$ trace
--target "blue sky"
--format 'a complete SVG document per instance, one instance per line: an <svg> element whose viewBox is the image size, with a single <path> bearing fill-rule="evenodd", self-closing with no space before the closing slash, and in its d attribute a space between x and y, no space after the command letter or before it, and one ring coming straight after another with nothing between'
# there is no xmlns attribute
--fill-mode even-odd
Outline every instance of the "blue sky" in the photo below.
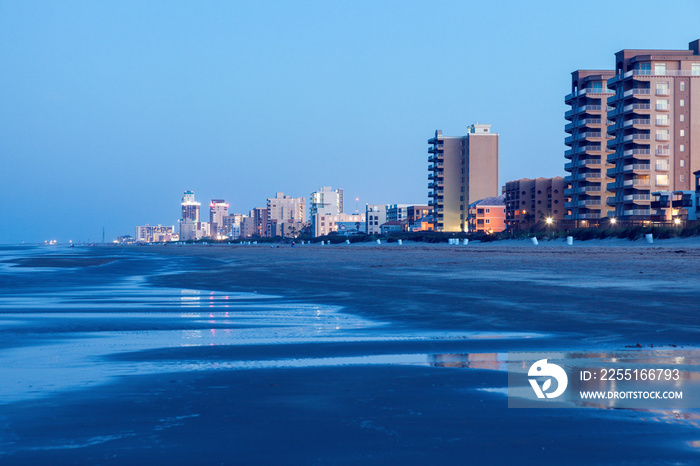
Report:
<svg viewBox="0 0 700 466"><path fill-rule="evenodd" d="M489 123L500 136L500 185L514 178L564 175L564 95L570 91L570 71L581 68L612 68L615 52L625 48L687 49L688 42L700 37L700 3L694 0L663 3L647 1L530 2L284 1L277 2L33 1L0 1L0 187L1 203L0 243L99 240L104 226L108 240L134 231L135 224L177 224L181 194L192 189L204 206L212 198L226 198L232 211L246 213L279 191L306 198L320 186L344 187L347 212L367 203L427 203L427 141L438 128L448 135L462 135L471 122Z"/></svg>

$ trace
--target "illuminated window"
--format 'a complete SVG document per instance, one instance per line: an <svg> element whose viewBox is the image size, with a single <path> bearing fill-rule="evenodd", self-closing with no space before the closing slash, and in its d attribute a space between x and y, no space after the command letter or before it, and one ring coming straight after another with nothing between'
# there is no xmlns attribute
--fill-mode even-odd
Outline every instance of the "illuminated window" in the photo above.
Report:
<svg viewBox="0 0 700 466"><path fill-rule="evenodd" d="M679 137L684 137L685 135L685 131L684 129L680 129L679 135L681 136Z"/></svg>
<svg viewBox="0 0 700 466"><path fill-rule="evenodd" d="M680 105L680 107L684 107L685 105L685 100L683 99L681 99L679 103Z"/></svg>
<svg viewBox="0 0 700 466"><path fill-rule="evenodd" d="M685 91L685 83L686 82L682 81L680 83L680 91Z"/></svg>
<svg viewBox="0 0 700 466"><path fill-rule="evenodd" d="M683 144L682 143L679 147L679 151L682 152L686 151L685 150L685 145Z"/></svg>

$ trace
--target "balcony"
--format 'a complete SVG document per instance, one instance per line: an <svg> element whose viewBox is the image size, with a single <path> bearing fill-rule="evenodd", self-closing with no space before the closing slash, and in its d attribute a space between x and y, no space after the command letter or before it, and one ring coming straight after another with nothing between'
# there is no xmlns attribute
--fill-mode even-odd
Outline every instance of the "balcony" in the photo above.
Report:
<svg viewBox="0 0 700 466"><path fill-rule="evenodd" d="M651 89L649 88L635 88L624 92L623 95L624 98L634 95L650 95L651 93Z"/></svg>
<svg viewBox="0 0 700 466"><path fill-rule="evenodd" d="M667 119L661 119L657 118L655 121L657 126L669 126L670 124L670 119L666 118Z"/></svg>
<svg viewBox="0 0 700 466"><path fill-rule="evenodd" d="M666 163L657 163L655 166L655 170L658 171L670 171L670 164ZM668 162L664 160L663 162Z"/></svg>
<svg viewBox="0 0 700 466"><path fill-rule="evenodd" d="M624 216L647 216L651 215L651 210L649 209L633 209L629 210L624 210L623 213Z"/></svg>
<svg viewBox="0 0 700 466"><path fill-rule="evenodd" d="M623 152L623 156L625 157L636 156L648 156L652 155L650 149L630 149L632 150L627 150Z"/></svg>
<svg viewBox="0 0 700 466"><path fill-rule="evenodd" d="M657 88L655 94L658 96L666 96L670 95L670 89L668 88Z"/></svg>
<svg viewBox="0 0 700 466"><path fill-rule="evenodd" d="M649 165L651 164L634 164L630 165L627 165L623 166L621 173L627 173L635 171L649 171L651 166Z"/></svg>
<svg viewBox="0 0 700 466"><path fill-rule="evenodd" d="M639 133L635 133L633 134L624 136L623 139L624 142L627 142L635 140L650 140L650 134Z"/></svg>
<svg viewBox="0 0 700 466"><path fill-rule="evenodd" d="M626 113L632 111L638 110L649 111L651 110L651 104L638 103L636 104L631 104L623 107L623 112Z"/></svg>
<svg viewBox="0 0 700 466"><path fill-rule="evenodd" d="M444 144L438 144L430 147L429 146L428 152L432 153L439 152L444 150Z"/></svg>
<svg viewBox="0 0 700 466"><path fill-rule="evenodd" d="M625 128L634 125L650 125L651 121L650 119L640 119L636 118L634 119L628 120L623 123L622 127Z"/></svg>
<svg viewBox="0 0 700 466"><path fill-rule="evenodd" d="M693 207L693 203L692 199L688 198L682 198L684 199L680 199L674 200L672 202L672 207L677 208L684 208Z"/></svg>
<svg viewBox="0 0 700 466"><path fill-rule="evenodd" d="M636 194L632 195L626 195L622 197L623 201L627 202L638 201L650 201L651 196L649 195L651 194Z"/></svg>
<svg viewBox="0 0 700 466"><path fill-rule="evenodd" d="M670 105L668 104L661 104L657 103L655 109L658 111L668 111L670 107Z"/></svg>
<svg viewBox="0 0 700 466"><path fill-rule="evenodd" d="M658 156L666 156L670 155L670 149L656 149L655 154Z"/></svg>

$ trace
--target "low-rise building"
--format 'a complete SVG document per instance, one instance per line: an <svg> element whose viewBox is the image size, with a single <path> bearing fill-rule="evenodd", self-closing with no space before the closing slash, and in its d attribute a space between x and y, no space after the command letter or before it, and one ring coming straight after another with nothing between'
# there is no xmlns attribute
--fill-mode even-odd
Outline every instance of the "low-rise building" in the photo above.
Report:
<svg viewBox="0 0 700 466"><path fill-rule="evenodd" d="M365 232L369 235L377 234L381 234L381 225L387 221L387 205L376 205L366 204L366 228Z"/></svg>
<svg viewBox="0 0 700 466"><path fill-rule="evenodd" d="M161 226L163 225L151 226L147 224L143 226L137 226L136 229L135 240L138 242L144 242L148 243L157 242L168 242L177 240L173 232L174 230L174 226Z"/></svg>
<svg viewBox="0 0 700 466"><path fill-rule="evenodd" d="M474 202L469 205L468 217L469 223L469 233L482 232L494 233L503 231L506 227L505 220L505 194L497 197L491 197Z"/></svg>
<svg viewBox="0 0 700 466"><path fill-rule="evenodd" d="M314 237L323 236L327 235L338 230L338 224L351 223L356 224L356 228L359 229L364 222L365 224L365 214L347 214L343 213L336 215L323 215L316 213L312 222L315 227Z"/></svg>

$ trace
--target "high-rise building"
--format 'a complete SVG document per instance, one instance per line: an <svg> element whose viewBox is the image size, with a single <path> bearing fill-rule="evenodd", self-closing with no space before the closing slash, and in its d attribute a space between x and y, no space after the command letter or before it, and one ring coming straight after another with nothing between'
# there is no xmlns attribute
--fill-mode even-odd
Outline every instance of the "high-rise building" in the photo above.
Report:
<svg viewBox="0 0 700 466"><path fill-rule="evenodd" d="M179 239L182 241L197 240L204 237L209 236L210 232L208 223L200 221L200 203L195 201L195 195L193 191L186 191L183 196L181 207L181 218L179 221Z"/></svg>
<svg viewBox="0 0 700 466"><path fill-rule="evenodd" d="M195 201L195 193L192 191L186 191L183 196L182 203L182 211L181 220L189 220L193 222L200 222L200 203Z"/></svg>
<svg viewBox="0 0 700 466"><path fill-rule="evenodd" d="M209 219L211 236L215 237L223 234L224 219L228 214L229 205L222 199L211 200L210 207L210 221Z"/></svg>
<svg viewBox="0 0 700 466"><path fill-rule="evenodd" d="M306 216L306 207L305 198L301 197L294 198L290 196L285 196L284 193L278 192L275 197L267 200L267 237L286 236L294 236L303 229Z"/></svg>
<svg viewBox="0 0 700 466"><path fill-rule="evenodd" d="M608 80L608 86L614 93L608 100L608 117L614 124L607 129L613 138L607 143L611 152L607 161L614 166L607 173L614 180L607 185L611 195L606 201L611 210L610 216L629 221L663 220L663 213L651 207L651 194L655 192L689 191L691 187L691 173L700 167L700 39L689 43L689 50L623 50L615 54L615 76Z"/></svg>
<svg viewBox="0 0 700 466"><path fill-rule="evenodd" d="M468 221L467 217L469 204L477 200L498 195L498 134L490 131L491 125L475 124L468 127L468 135L456 137L444 136L440 130L436 130L435 137L427 141L431 146L429 150L429 201L435 222L435 231L468 231Z"/></svg>
<svg viewBox="0 0 700 466"><path fill-rule="evenodd" d="M266 208L255 208L249 212L249 218L245 221L242 235L245 237L264 237L267 235L268 211Z"/></svg>
<svg viewBox="0 0 700 466"><path fill-rule="evenodd" d="M564 178L560 177L553 178L522 179L507 182L503 190L505 197L505 208L506 216L505 220L508 230L513 231L528 229L539 223L543 223L550 217L557 226L561 226L559 222L565 218L565 202L564 191L566 184Z"/></svg>
<svg viewBox="0 0 700 466"><path fill-rule="evenodd" d="M330 187L322 187L319 191L313 192L310 197L310 208L309 212L311 221L311 227L313 232L319 231L316 224L315 219L320 216L329 215L338 215L344 212L344 193L342 187L334 190ZM315 237L319 235L314 233Z"/></svg>
<svg viewBox="0 0 700 466"><path fill-rule="evenodd" d="M243 221L248 217L242 214L231 214L224 217L223 220L223 225L222 234L232 239L237 239L241 237L243 233Z"/></svg>
<svg viewBox="0 0 700 466"><path fill-rule="evenodd" d="M608 164L607 157L610 152L606 142L612 137L608 135L608 127L612 122L607 119L607 99L613 92L607 88L607 80L615 76L615 72L611 70L577 70L572 73L572 92L565 97L565 103L571 107L565 114L565 118L570 121L564 128L569 135L564 142L569 147L564 156L571 161L565 164L565 170L570 173L565 179L569 187L565 191L567 198L565 206L568 210L566 218L574 221L576 226L591 226L607 216L606 198L611 195L607 190L607 185L614 180L608 177L607 171L614 166Z"/></svg>

